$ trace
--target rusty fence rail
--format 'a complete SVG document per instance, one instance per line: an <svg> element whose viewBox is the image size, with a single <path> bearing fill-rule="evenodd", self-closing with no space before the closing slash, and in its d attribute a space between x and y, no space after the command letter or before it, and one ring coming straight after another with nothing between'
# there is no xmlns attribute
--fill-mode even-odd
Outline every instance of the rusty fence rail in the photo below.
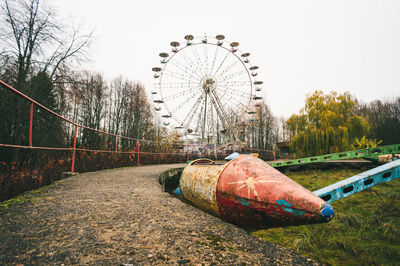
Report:
<svg viewBox="0 0 400 266"><path fill-rule="evenodd" d="M172 155L176 156L179 155L183 157L189 158L190 152L158 152L141 150L141 146L145 146L151 144L162 145L160 146L172 145L172 143L158 142L159 141L138 139L115 134L101 130L88 127L77 123L53 111L4 82L0 79L0 85L24 99L30 103L29 114L29 122L28 145L21 145L0 143L0 147L43 150L64 151L72 151L71 160L71 172L75 171L76 152L80 151L102 153L127 154L131 154L135 155L138 164L140 164L140 155ZM65 147L61 148L57 147L46 147L34 146L32 141L33 131L32 132L34 119L33 115L34 111L34 106L38 107L52 115L64 121L73 127L73 143L72 147ZM113 149L99 149L77 148L77 134L79 129L84 129L108 136L114 139ZM124 151L119 149L118 141L120 141L123 140L136 143L135 147Z"/></svg>
<svg viewBox="0 0 400 266"><path fill-rule="evenodd" d="M176 152L173 147L177 143L169 143L150 140L138 139L115 134L101 130L88 127L77 123L55 112L14 88L1 80L0 81L0 85L24 99L30 103L29 112L29 122L28 145L8 144L0 143L0 147L14 148L59 151L71 151L71 172L73 173L75 169L76 151L102 153L125 154L133 154L136 158L138 164L140 164L140 155L155 155L159 156L163 155L180 156L189 160L200 156L205 157L220 158L236 151L243 153L258 153L260 157L266 160L275 160L275 153L274 151L251 148L245 148L220 151L205 151L201 153L193 152L189 147L194 145L192 144L179 144L186 152ZM36 106L41 109L67 123L73 127L73 143L72 147L48 147L34 146L32 139L33 134L34 106ZM114 139L113 149L100 149L78 148L77 145L77 135L79 129L84 129L108 136ZM118 140L132 141L136 143L136 145L130 149L122 150L119 149ZM156 152L149 148L152 145L158 145L158 149L163 151ZM147 150L142 148L148 146ZM169 149L165 146L170 146Z"/></svg>
<svg viewBox="0 0 400 266"><path fill-rule="evenodd" d="M201 157L208 157L214 159L222 159L232 152L251 153L259 153L261 158L271 160L275 157L273 152L255 149L227 149L221 150L211 149L207 150L206 146L202 147L200 143L169 143L162 141L139 139L115 134L83 125L75 122L61 115L38 102L4 82L0 79L0 86L12 94L26 102L26 106L20 105L21 112L26 111L13 119L22 125L21 138L17 141L0 139L0 151L4 156L6 150L10 155L24 149L23 155L27 158L21 160L8 158L5 162L0 160L0 201L19 194L25 191L48 184L60 178L62 172L85 172L127 166L150 164L184 162ZM67 136L61 140L53 141L53 144L41 143L35 132L36 121L42 121L37 110L41 110L40 115L46 115L42 120L49 125L58 121L65 123L63 127ZM83 146L82 136L85 131L94 133L101 141L97 147L87 147ZM50 118L55 116L56 120Z"/></svg>

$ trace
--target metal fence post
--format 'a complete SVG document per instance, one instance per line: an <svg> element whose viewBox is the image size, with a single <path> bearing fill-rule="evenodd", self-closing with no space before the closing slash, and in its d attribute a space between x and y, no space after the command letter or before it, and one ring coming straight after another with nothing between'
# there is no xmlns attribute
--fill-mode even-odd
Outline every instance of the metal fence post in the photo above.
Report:
<svg viewBox="0 0 400 266"><path fill-rule="evenodd" d="M139 154L139 149L140 143L138 140L137 145L137 163L139 166L139 159L140 155Z"/></svg>
<svg viewBox="0 0 400 266"><path fill-rule="evenodd" d="M31 102L30 109L30 118L29 133L29 146L32 147L32 137L33 121L33 102Z"/></svg>
<svg viewBox="0 0 400 266"><path fill-rule="evenodd" d="M72 160L71 173L75 172L74 171L75 161L76 148L77 132L77 127L75 124L74 140L73 151Z"/></svg>

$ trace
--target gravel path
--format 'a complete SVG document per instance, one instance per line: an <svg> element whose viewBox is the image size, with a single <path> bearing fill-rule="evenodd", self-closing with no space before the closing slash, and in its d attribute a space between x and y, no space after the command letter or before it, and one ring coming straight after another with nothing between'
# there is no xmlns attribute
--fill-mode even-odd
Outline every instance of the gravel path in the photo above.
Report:
<svg viewBox="0 0 400 266"><path fill-rule="evenodd" d="M227 223L177 199L162 191L156 177L162 172L173 167L182 167L182 165L158 165L127 168L80 174L55 183L42 189L28 200L12 205L0 211L0 264L37 264L41 265L100 264L132 264L136 265L151 264L179 264L198 265L220 264L239 265L290 264L311 265L312 261L276 245L261 241L242 229Z"/></svg>

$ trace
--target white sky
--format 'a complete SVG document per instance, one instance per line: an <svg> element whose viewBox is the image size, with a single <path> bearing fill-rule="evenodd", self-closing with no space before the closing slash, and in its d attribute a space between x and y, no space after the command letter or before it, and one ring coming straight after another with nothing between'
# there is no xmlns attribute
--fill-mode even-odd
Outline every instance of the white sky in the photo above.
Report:
<svg viewBox="0 0 400 266"><path fill-rule="evenodd" d="M241 51L247 51L251 53L250 59L253 65L259 65L259 79L264 81L264 98L275 115L288 117L303 107L306 94L318 89L328 92L332 90L340 92L348 91L362 101L367 102L377 99L389 99L400 96L400 1L394 0L306 0L277 0L273 1L261 0L248 1L204 0L193 1L185 0L170 1L166 0L136 1L131 0L52 0L51 4L56 8L59 15L84 24L87 30L95 29L96 43L93 47L92 57L93 61L82 67L103 73L108 80L119 75L142 82L148 91L154 87L151 68L159 65L159 52L170 52L169 43L174 40L181 42L187 33L195 36L225 34L227 41L239 41Z"/></svg>

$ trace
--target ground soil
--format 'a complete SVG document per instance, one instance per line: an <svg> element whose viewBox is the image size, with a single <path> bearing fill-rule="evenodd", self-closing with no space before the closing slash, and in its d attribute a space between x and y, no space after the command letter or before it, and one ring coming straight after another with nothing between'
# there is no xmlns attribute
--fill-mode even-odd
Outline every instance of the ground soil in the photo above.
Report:
<svg viewBox="0 0 400 266"><path fill-rule="evenodd" d="M0 210L0 264L50 265L91 264L108 265L129 264L138 265L157 264L161 265L168 264L208 265L213 264L246 265L292 264L301 265L310 265L316 263L280 246L259 240L244 230L221 220L183 202L167 193L163 193L156 177L165 170L183 165L159 165L126 168L81 174L64 179L44 188L29 199L9 206Z"/></svg>

